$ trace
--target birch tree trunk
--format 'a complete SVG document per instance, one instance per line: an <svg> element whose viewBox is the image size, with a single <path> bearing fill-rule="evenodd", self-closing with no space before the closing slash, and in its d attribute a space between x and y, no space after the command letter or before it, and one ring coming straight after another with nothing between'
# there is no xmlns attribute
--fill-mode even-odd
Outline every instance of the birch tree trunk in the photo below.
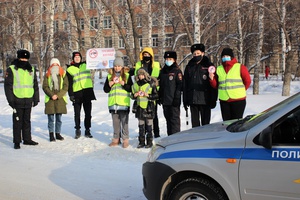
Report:
<svg viewBox="0 0 300 200"><path fill-rule="evenodd" d="M240 8L240 0L236 0L237 10L237 21L238 37L238 58L241 63L245 62L244 61L243 56L243 45L244 47L243 40L243 33L242 24Z"/></svg>
<svg viewBox="0 0 300 200"><path fill-rule="evenodd" d="M151 4L151 0L146 0L147 12L147 29L145 29L149 32L145 35L147 35L146 42L147 40L147 46L150 46L151 48L152 44L152 15Z"/></svg>
<svg viewBox="0 0 300 200"><path fill-rule="evenodd" d="M264 4L264 0L262 0L257 4L259 4L258 20L258 27L259 31L258 34L259 38L258 36L257 52L255 62L256 60L256 66L254 70L253 89L253 93L254 95L258 95L259 93L259 71L260 61L262 53L264 31L264 7L263 9Z"/></svg>
<svg viewBox="0 0 300 200"><path fill-rule="evenodd" d="M285 0L281 0L280 10L281 16L281 27L280 25L281 35L282 50L281 59L282 71L284 75L283 76L283 83L282 96L289 96L290 94L290 89L291 75L291 71L290 66L286 66L286 52L287 54L290 50L291 49L287 49L287 41L286 41L288 36L286 33L285 27L286 15L286 4Z"/></svg>
<svg viewBox="0 0 300 200"><path fill-rule="evenodd" d="M191 0L191 5L193 9L194 7L193 12L193 16L192 14L194 26L194 43L200 43L201 41L201 25L200 12L199 14L200 10L200 0Z"/></svg>
<svg viewBox="0 0 300 200"><path fill-rule="evenodd" d="M51 0L51 2L49 8L49 16L50 20L49 25L49 53L50 59L54 57L55 56L54 47L54 18L55 4L55 0Z"/></svg>

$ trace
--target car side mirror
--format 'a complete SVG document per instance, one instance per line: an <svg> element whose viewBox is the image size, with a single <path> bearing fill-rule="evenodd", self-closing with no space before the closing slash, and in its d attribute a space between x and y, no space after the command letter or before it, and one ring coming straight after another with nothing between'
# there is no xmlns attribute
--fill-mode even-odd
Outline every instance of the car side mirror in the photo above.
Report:
<svg viewBox="0 0 300 200"><path fill-rule="evenodd" d="M267 149L271 149L272 147L272 130L270 126L268 127L262 131L259 135L258 141L260 145L261 145Z"/></svg>

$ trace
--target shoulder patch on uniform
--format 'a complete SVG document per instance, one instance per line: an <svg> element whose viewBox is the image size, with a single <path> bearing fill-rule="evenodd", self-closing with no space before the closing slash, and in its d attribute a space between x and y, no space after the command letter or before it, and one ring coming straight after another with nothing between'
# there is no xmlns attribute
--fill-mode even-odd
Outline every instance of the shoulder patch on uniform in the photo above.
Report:
<svg viewBox="0 0 300 200"><path fill-rule="evenodd" d="M178 79L181 80L182 80L182 73L179 73L178 75Z"/></svg>

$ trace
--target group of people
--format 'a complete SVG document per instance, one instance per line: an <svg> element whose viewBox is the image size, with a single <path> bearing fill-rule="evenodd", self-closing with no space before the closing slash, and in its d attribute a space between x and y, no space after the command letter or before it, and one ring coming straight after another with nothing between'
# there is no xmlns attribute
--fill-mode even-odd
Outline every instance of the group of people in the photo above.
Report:
<svg viewBox="0 0 300 200"><path fill-rule="evenodd" d="M246 104L246 91L252 82L247 67L237 62L232 49L224 48L221 54L222 64L216 68L205 54L205 46L201 44L193 44L191 48L192 58L188 63L183 74L177 63L177 52L168 50L164 54L164 63L163 68L154 58L153 48L145 47L140 53L140 60L136 63L134 68L125 67L122 52L116 51L112 69L109 69L107 77L103 87L104 92L108 94L108 109L111 114L113 123L113 137L109 147L117 146L121 144L123 148L129 147L129 133L128 124L130 110L134 113L138 121L139 135L137 148L150 148L153 144L153 138L160 137L160 133L157 112L158 106L161 105L166 122L168 136L180 131L180 107L182 102L186 112L190 108L192 127L202 126L210 123L211 109L216 107L217 98L219 97L222 119L226 120L242 118ZM48 117L49 138L51 142L65 139L61 136L62 114L67 114L66 103L67 105L66 93L74 106L75 140L81 136L81 122L80 115L82 106L85 112L84 125L86 138L93 138L90 130L91 122L92 101L96 99L90 70L86 68L86 64L82 59L80 52L72 52L72 61L67 67L66 71L62 68L58 59L52 58L44 78L42 87L45 94L45 113ZM35 70L28 61L30 54L27 50L18 50L17 59L8 67L5 78L5 93L9 104L13 109L13 140L15 149L19 149L22 141L24 145L36 145L39 144L31 139L31 125L30 121L31 109L39 103L39 89Z"/></svg>

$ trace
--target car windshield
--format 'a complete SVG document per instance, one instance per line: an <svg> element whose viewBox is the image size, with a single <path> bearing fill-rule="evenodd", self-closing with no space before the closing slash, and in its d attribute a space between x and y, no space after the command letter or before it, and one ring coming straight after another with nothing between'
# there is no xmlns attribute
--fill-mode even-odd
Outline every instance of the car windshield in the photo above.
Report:
<svg viewBox="0 0 300 200"><path fill-rule="evenodd" d="M246 131L250 129L270 116L274 113L283 108L288 104L300 97L300 93L298 93L294 95L271 107L260 113L255 115L249 115L242 119L236 121L231 124L227 127L227 130L230 132L237 132Z"/></svg>

